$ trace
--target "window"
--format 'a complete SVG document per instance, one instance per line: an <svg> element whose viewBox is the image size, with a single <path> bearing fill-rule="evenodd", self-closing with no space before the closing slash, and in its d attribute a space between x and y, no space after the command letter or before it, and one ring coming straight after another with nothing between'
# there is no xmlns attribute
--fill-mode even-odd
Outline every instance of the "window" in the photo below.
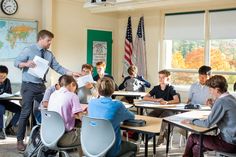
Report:
<svg viewBox="0 0 236 157"><path fill-rule="evenodd" d="M229 84L229 90L232 90L232 86L236 79L236 20L232 17L236 17L236 10L216 10L212 11L208 11L209 15L204 12L187 13L165 14L165 21L164 46L166 60L165 64L165 68L170 70L172 73L172 83L175 85L189 85L198 80L198 75L197 71L199 67L203 65L207 65L211 66L213 70L213 74L220 74L225 76ZM205 17L210 20L205 22ZM208 33L208 36L203 35Z"/></svg>

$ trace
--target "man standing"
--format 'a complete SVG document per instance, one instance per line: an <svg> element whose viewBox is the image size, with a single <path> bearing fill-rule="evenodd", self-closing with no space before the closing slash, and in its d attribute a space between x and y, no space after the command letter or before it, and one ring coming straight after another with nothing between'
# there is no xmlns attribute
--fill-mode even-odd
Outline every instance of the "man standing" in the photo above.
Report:
<svg viewBox="0 0 236 157"><path fill-rule="evenodd" d="M45 80L46 77L42 78L36 77L27 72L29 68L33 68L37 67L33 60L35 56L39 56L39 57L43 58L49 62L48 65L57 72L63 75L65 74L75 76L79 76L79 73L69 71L69 70L61 66L56 60L54 56L51 51L48 50L51 44L52 40L54 36L50 31L45 30L41 30L38 34L37 39L37 43L31 46L24 49L15 60L14 65L18 68L22 70L22 84L21 88L22 102L22 109L19 121L19 123L17 135L17 147L18 151L23 151L25 150L25 146L23 142L26 129L27 122L30 115L32 111L33 106L32 104L34 100L41 101L44 92L46 88L44 84ZM48 72L46 72L45 77L47 73Z"/></svg>

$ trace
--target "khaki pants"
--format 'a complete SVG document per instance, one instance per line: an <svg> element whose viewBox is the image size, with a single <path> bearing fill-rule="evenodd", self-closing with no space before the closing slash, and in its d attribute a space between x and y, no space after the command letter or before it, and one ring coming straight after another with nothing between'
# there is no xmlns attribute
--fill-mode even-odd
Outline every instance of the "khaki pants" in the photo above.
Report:
<svg viewBox="0 0 236 157"><path fill-rule="evenodd" d="M58 146L63 147L73 146L80 145L80 130L81 129L78 128L74 129L70 131L65 133L61 138L58 143Z"/></svg>

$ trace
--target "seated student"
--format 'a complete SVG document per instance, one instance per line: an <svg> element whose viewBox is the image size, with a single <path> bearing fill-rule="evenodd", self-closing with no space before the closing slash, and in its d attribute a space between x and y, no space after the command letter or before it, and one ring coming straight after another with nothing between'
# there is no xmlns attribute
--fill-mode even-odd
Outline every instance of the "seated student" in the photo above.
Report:
<svg viewBox="0 0 236 157"><path fill-rule="evenodd" d="M143 100L158 102L163 105L170 104L176 104L180 102L179 98L173 86L171 85L170 84L170 72L166 70L163 70L159 71L159 85L155 86L146 96L144 96ZM152 111L147 115L154 117L165 117L170 116L174 114L174 112L172 111L160 110L156 109ZM158 145L164 142L164 135L166 135L167 131L167 125L166 123L162 123L162 125L159 138L158 141Z"/></svg>
<svg viewBox="0 0 236 157"><path fill-rule="evenodd" d="M231 95L227 91L228 85L226 80L223 76L219 75L215 75L210 78L205 84L210 88L210 92L215 99L213 107L211 112L207 119L203 120L198 119L188 120L183 120L182 123L190 123L198 126L205 127L210 127L216 125L220 131L218 135L203 135L203 150L214 150L224 152L232 153L236 153L236 113L236 98ZM188 139L183 157L200 157L199 151L200 147L199 146L200 141L199 135L195 134L191 134Z"/></svg>
<svg viewBox="0 0 236 157"><path fill-rule="evenodd" d="M76 82L72 76L64 75L62 81L61 88L52 93L49 100L48 105L48 111L55 111L59 113L62 117L64 121L66 129L66 131L62 138L59 140L58 145L63 147L70 146L74 146L80 144L80 130L79 128L75 128L75 122L76 118L80 118L83 114L83 110L81 105L80 104L78 96L75 93L77 87Z"/></svg>
<svg viewBox="0 0 236 157"><path fill-rule="evenodd" d="M115 143L111 149L108 152L106 156L113 157L120 156L130 151L132 151L136 153L137 149L136 145L127 141L122 141L121 138L120 127L120 123L128 119L134 119L134 114L127 110L123 104L119 101L118 100L112 101L111 96L113 93L115 89L115 84L113 80L109 78L105 77L101 79L100 79L97 84L98 88L98 93L100 94L100 98L91 100L88 105L88 115L89 117L98 118L102 118L110 120L116 134L116 139Z"/></svg>
<svg viewBox="0 0 236 157"><path fill-rule="evenodd" d="M56 84L51 86L47 88L43 96L43 98L41 102L41 103L35 105L34 103L34 105L33 112L34 116L38 123L41 123L41 109L43 108L47 108L48 106L48 102L50 97L53 92L59 89L60 89L62 82L64 76L67 76L65 75L61 75L63 76L60 76L57 83Z"/></svg>
<svg viewBox="0 0 236 157"><path fill-rule="evenodd" d="M143 100L158 102L163 105L168 104L176 104L180 102L179 98L173 86L171 85L170 84L170 72L166 70L163 70L159 71L159 85L155 86L148 94L144 96ZM160 117L162 113L155 111L151 113L151 115ZM160 114L157 114L158 113Z"/></svg>
<svg viewBox="0 0 236 157"><path fill-rule="evenodd" d="M21 107L18 105L10 101L6 100L0 100L0 139L5 139L7 134L10 135L15 135L15 132L13 127L17 127L17 125L21 111ZM0 65L0 95L4 93L8 93L11 94L12 92L10 80L7 77L8 73L8 69L6 66L2 65ZM3 125L4 127L3 115L5 114L5 110L7 110L11 112L15 113L10 122L6 128L6 130L4 130ZM4 133L6 132L6 134Z"/></svg>
<svg viewBox="0 0 236 157"><path fill-rule="evenodd" d="M87 83L86 85L80 88L78 88L78 94L80 102L80 103L85 104L87 104L90 98L97 98L98 96L97 88L96 87L94 83ZM89 75L91 75L93 70L93 66L89 64L84 64L82 65L81 74L82 76Z"/></svg>
<svg viewBox="0 0 236 157"><path fill-rule="evenodd" d="M191 85L189 93L188 98L187 104L191 103L192 104L196 104L205 105L207 104L207 100L211 98L211 96L209 92L209 88L205 85L206 81L210 78L211 72L211 67L203 65L203 66L200 67L198 71L199 75L199 82L197 82Z"/></svg>
<svg viewBox="0 0 236 157"><path fill-rule="evenodd" d="M124 81L120 84L119 89L120 90L126 89L124 90L128 91L143 92L145 92L145 87L150 88L151 86L151 84L142 77L144 76L139 76L137 75L138 71L138 69L135 65L131 65L128 69L127 71L128 71L129 76L125 77ZM133 101L134 97L125 97L126 99L129 103L133 103Z"/></svg>
<svg viewBox="0 0 236 157"><path fill-rule="evenodd" d="M100 61L96 63L97 75L96 75L93 77L94 81L97 81L102 78L105 77L112 78L110 79L114 80L113 76L110 75L106 73L105 74L106 64L104 61ZM118 90L118 87L116 83L115 84L115 90Z"/></svg>
<svg viewBox="0 0 236 157"><path fill-rule="evenodd" d="M104 77L108 77L112 79L113 80L114 80L113 76L110 75L106 73L105 74L106 64L104 61L100 61L96 63L97 75L96 75L93 77L94 81L98 81L100 79Z"/></svg>

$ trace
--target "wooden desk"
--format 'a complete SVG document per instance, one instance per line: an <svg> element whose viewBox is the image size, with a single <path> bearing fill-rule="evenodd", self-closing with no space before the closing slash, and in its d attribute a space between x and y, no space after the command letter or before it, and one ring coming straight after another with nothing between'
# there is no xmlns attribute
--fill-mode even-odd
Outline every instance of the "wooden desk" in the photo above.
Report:
<svg viewBox="0 0 236 157"><path fill-rule="evenodd" d="M151 109L169 110L175 111L178 112L186 112L194 110L192 109L184 109L184 108L186 104L187 103L172 104L162 105L158 102L147 101L139 100L135 99L134 101L134 105L137 109L141 110L137 113L143 114L143 110L144 108ZM204 112L204 110L208 111L212 109L208 106L203 106L198 110L203 110Z"/></svg>
<svg viewBox="0 0 236 157"><path fill-rule="evenodd" d="M217 129L217 127L216 126L209 128L200 127L192 124L185 124L181 123L182 120L187 119L206 119L210 113L212 111L190 111L192 112L187 112L175 115L168 117L163 118L163 121L167 123L168 123L168 134L166 150L166 154L168 154L169 144L170 126L171 125L177 126L186 130L189 131L196 133L200 135L200 153L202 157L203 155L202 146L203 138L203 134L211 131Z"/></svg>
<svg viewBox="0 0 236 157"><path fill-rule="evenodd" d="M145 96L147 93L145 92L139 92L125 91L113 91L115 92L111 95L118 96L129 96L138 98L141 97Z"/></svg>
<svg viewBox="0 0 236 157"><path fill-rule="evenodd" d="M142 119L146 121L146 125L141 127L135 127L131 126L121 125L121 129L126 130L130 130L140 132L144 134L145 134L145 156L147 157L148 155L148 135L152 134L153 136L154 134L153 141L153 153L156 154L156 138L155 136L160 134L160 132L162 120L161 118L150 117L148 116L135 115L135 119Z"/></svg>

